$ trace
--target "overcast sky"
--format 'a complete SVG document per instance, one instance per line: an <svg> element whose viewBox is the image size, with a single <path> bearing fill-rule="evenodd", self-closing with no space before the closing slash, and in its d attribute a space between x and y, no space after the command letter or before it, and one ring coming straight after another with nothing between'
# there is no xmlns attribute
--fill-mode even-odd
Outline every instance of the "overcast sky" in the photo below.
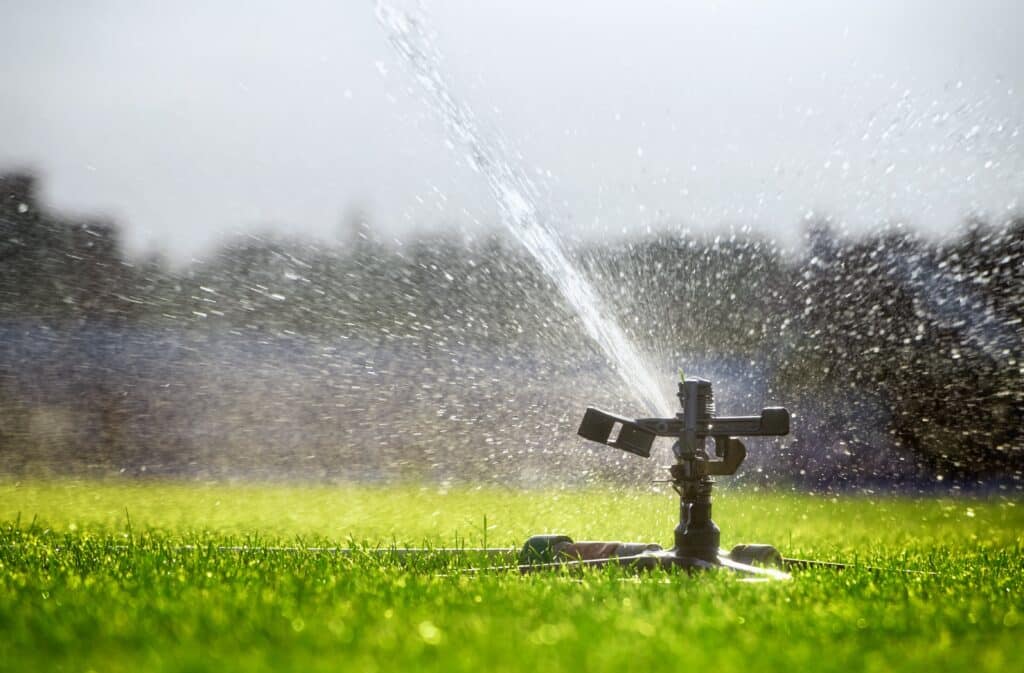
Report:
<svg viewBox="0 0 1024 673"><path fill-rule="evenodd" d="M941 233L979 209L1001 218L1024 201L1024 4L1016 0L924 0L656 2L436 0L425 5L453 90L475 108L479 119L518 149L520 167L538 175L547 196L540 211L570 233L603 236L624 230L687 226L696 229L743 224L791 237L807 211L828 212L855 229L899 219ZM5 0L0 45L0 168L29 167L43 175L46 199L60 209L113 216L123 225L132 250L165 249L180 260L237 231L277 230L337 238L347 211L363 209L386 238L439 227L496 227L497 212L482 181L448 145L442 126L393 52L368 0L326 2L83 0Z"/></svg>

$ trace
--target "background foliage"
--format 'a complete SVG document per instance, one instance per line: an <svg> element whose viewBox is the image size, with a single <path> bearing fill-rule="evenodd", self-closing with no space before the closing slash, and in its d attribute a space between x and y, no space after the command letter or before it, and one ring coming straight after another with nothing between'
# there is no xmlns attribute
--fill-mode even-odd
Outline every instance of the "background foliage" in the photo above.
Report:
<svg viewBox="0 0 1024 673"><path fill-rule="evenodd" d="M0 468L13 473L31 471L302 476L327 479L482 478L500 482L647 475L650 468L599 454L567 455L552 444L572 443L575 418L586 402L635 409L552 287L524 252L499 236L425 236L396 245L377 241L364 216L353 215L335 244L250 236L229 241L204 260L175 268L158 258L127 259L114 223L59 216L40 204L32 175L9 173L0 179ZM936 242L897 224L855 239L841 236L826 218L807 222L805 246L793 252L746 231L704 236L660 234L618 243L574 242L574 254L603 292L609 308L661 370L679 364L716 381L721 409L740 412L763 403L784 403L795 412L794 435L760 458L752 455L752 480L788 480L809 485L942 484L996 483L1019 489L1024 452L1024 221L968 222L959 236Z"/></svg>

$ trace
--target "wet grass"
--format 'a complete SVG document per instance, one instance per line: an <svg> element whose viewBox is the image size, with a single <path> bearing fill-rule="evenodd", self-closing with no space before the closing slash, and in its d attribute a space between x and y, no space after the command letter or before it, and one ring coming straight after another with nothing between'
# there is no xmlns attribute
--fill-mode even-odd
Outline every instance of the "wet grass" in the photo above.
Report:
<svg viewBox="0 0 1024 673"><path fill-rule="evenodd" d="M225 671L521 670L542 671L681 669L785 671L916 670L1024 671L1018 649L1024 633L1024 503L1000 499L910 499L726 493L718 500L716 519L725 531L723 543L771 542L790 555L934 572L914 575L860 569L801 572L789 583L750 584L724 574L627 576L615 570L569 575L463 574L444 557L402 562L367 553L348 556L314 552L222 551L220 545L268 546L517 545L531 533L557 531L588 538L668 541L676 512L672 496L613 491L545 492L419 488L318 487L7 482L0 489L0 670Z"/></svg>

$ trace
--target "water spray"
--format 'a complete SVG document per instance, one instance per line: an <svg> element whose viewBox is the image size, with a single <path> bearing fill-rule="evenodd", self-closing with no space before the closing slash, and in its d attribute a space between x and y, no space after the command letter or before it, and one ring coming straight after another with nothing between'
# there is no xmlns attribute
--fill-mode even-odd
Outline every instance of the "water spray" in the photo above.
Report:
<svg viewBox="0 0 1024 673"><path fill-rule="evenodd" d="M500 211L502 223L535 260L579 318L582 328L601 350L616 373L622 378L630 392L651 413L666 413L671 409L646 360L619 324L608 316L598 291L573 262L555 228L541 216L537 206L539 188L509 157L505 143L491 133L485 133L473 109L456 96L443 73L441 55L423 21L391 6L382 0L376 4L377 19L386 31L390 42L420 85L426 100L442 119L452 145L463 149L465 160L483 179Z"/></svg>
<svg viewBox="0 0 1024 673"><path fill-rule="evenodd" d="M678 397L683 409L673 417L629 419L588 407L578 431L582 437L647 458L657 437L674 437L675 464L669 468L672 485L680 495L680 521L674 532L674 546L667 550L654 543L576 542L566 535L540 535L531 537L520 551L517 568L525 573L543 569L615 564L634 569L727 569L768 579L785 579L790 576L781 568L817 565L844 566L784 558L772 545L740 545L727 552L719 549L720 531L711 518L711 494L714 477L734 474L746 456L746 448L737 437L779 436L788 434L790 416L785 408L764 408L758 417L716 417L710 380L681 376ZM377 19L386 30L390 42L420 85L426 99L442 119L453 145L464 149L467 163L483 178L501 212L502 222L539 264L580 319L581 326L596 343L637 401L651 414L672 413L644 357L618 323L608 317L596 288L573 263L555 229L538 213L536 184L507 157L505 144L484 132L472 108L457 98L442 71L440 54L423 22L379 0L376 4ZM481 549L490 557L512 551L505 549ZM714 442L713 457L706 450L709 438ZM460 553L454 549L434 552Z"/></svg>

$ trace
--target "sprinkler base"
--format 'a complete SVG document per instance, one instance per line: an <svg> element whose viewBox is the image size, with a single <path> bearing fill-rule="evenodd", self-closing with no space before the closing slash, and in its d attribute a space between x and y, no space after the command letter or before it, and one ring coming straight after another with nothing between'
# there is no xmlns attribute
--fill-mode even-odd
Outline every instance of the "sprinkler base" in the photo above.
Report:
<svg viewBox="0 0 1024 673"><path fill-rule="evenodd" d="M783 558L775 548L769 545L738 545L730 551L720 550L715 554L703 558L679 553L673 549L666 550L654 543L627 543L615 541L587 541L575 542L565 535L540 535L531 537L520 552L518 569L523 573L562 568L602 567L613 564L635 571L666 570L684 570L688 572L721 569L737 572L748 577L767 580L789 580L791 575L782 570Z"/></svg>

